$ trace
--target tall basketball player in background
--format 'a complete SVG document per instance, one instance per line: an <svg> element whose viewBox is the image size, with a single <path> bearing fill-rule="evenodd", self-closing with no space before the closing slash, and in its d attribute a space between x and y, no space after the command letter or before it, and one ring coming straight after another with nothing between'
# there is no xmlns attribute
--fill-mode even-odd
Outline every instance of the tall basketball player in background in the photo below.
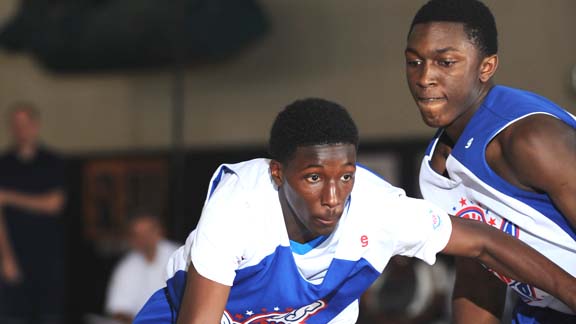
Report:
<svg viewBox="0 0 576 324"><path fill-rule="evenodd" d="M476 0L431 0L417 12L410 27L405 54L408 85L425 123L439 130L429 145L421 167L420 184L424 197L440 205L447 212L462 217L480 220L518 238L539 251L574 276L576 272L576 118L544 97L529 92L494 84L492 80L498 66L496 24L493 15L485 5ZM514 311L514 323L576 323L576 316L566 305L544 292L524 283L510 279L467 259L457 260L457 274L453 299L454 318L456 323L469 323L473 317L475 323L499 323L507 285L519 293L521 300Z"/></svg>

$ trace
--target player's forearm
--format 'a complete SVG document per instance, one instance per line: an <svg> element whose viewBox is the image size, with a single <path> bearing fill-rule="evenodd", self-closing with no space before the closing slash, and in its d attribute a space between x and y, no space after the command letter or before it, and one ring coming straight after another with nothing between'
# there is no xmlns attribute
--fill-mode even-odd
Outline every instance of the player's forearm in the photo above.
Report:
<svg viewBox="0 0 576 324"><path fill-rule="evenodd" d="M576 312L576 279L540 253L519 240L490 227L488 227L487 233L490 237L478 259L486 265L499 273L522 282L533 285L555 296L564 302L572 309Z"/></svg>
<svg viewBox="0 0 576 324"><path fill-rule="evenodd" d="M223 316L230 289L231 288L208 279L199 274L191 262L188 269L186 285L177 320L177 324L192 324L219 323Z"/></svg>
<svg viewBox="0 0 576 324"><path fill-rule="evenodd" d="M26 194L13 191L4 191L2 194L4 204L31 211L44 213L52 215L56 215L60 213L64 207L65 197L64 193L60 190L56 190L42 194Z"/></svg>
<svg viewBox="0 0 576 324"><path fill-rule="evenodd" d="M574 310L576 310L576 279L538 252L519 240L483 223L452 217L453 230L449 241L443 252L459 256L474 258L500 274L537 287L553 295L561 300Z"/></svg>

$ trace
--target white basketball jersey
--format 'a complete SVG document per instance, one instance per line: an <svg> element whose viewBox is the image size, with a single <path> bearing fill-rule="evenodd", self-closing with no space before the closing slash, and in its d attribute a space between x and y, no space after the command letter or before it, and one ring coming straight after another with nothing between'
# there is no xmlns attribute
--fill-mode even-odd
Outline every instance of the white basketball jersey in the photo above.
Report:
<svg viewBox="0 0 576 324"><path fill-rule="evenodd" d="M540 252L572 275L576 277L576 233L568 221L552 203L547 195L522 190L511 185L491 170L485 159L486 147L495 136L510 124L533 114L547 114L559 118L576 129L576 118L543 97L524 91L496 85L491 91L485 101L472 118L458 140L446 162L446 166L449 178L438 174L430 167L430 161L442 131L438 132L430 144L421 165L420 178L420 186L423 196L433 202L438 204L447 212L453 215L482 221L518 238ZM502 280L519 293L525 302L533 306L549 307L565 313L573 313L568 307L547 293L524 283L515 281L495 273Z"/></svg>
<svg viewBox="0 0 576 324"><path fill-rule="evenodd" d="M269 172L269 160L257 159L237 164L221 166L214 175L198 227L190 235L185 245L174 254L169 262L167 286L171 303L177 310L180 306L188 266L191 261L201 276L232 287L222 323L262 323L267 321L277 323L355 323L358 315L358 298L381 273L391 257L397 254L417 257L434 264L436 254L447 244L451 231L451 222L448 215L439 208L425 201L406 197L402 190L394 187L362 167L357 168L354 187L344 213L335 231L320 244L303 255L292 252L277 191Z"/></svg>

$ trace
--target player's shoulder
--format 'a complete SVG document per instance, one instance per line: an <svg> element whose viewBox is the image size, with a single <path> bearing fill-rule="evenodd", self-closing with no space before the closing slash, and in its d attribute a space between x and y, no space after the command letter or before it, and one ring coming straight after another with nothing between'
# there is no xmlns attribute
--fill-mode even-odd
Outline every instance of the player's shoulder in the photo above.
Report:
<svg viewBox="0 0 576 324"><path fill-rule="evenodd" d="M269 160L265 159L255 159L237 163L225 164L220 165L214 173L211 179L208 192L207 201L211 199L213 195L228 195L227 199L234 199L240 197L245 197L251 193L256 191L263 190L271 186L271 179L269 173Z"/></svg>
<svg viewBox="0 0 576 324"><path fill-rule="evenodd" d="M527 154L547 152L557 147L569 150L574 147L574 136L576 129L563 121L553 116L546 114L534 114L516 122L504 129L498 138L503 151L512 153L517 152L521 155ZM563 142L566 147L562 148Z"/></svg>
<svg viewBox="0 0 576 324"><path fill-rule="evenodd" d="M405 195L404 190L391 184L383 177L374 171L363 165L357 164L353 194L371 197L376 195L382 199L387 198L397 198Z"/></svg>
<svg viewBox="0 0 576 324"><path fill-rule="evenodd" d="M270 179L270 175L269 166L270 160L262 158L254 159L232 164L225 164L222 166L232 171L238 177L240 185L246 188L254 187L260 185L263 179L268 180Z"/></svg>
<svg viewBox="0 0 576 324"><path fill-rule="evenodd" d="M218 168L213 177L213 181L218 181L218 178L227 179L229 183L233 183L234 185L246 190L261 186L263 182L269 182L266 180L270 180L269 167L269 160L267 159L259 158L241 162L229 164L223 164Z"/></svg>
<svg viewBox="0 0 576 324"><path fill-rule="evenodd" d="M271 178L269 170L269 160L263 159L256 159L239 163L222 165L213 177L203 212L204 221L213 220L218 222L225 221L231 226L248 226L268 218L271 210L277 210L279 205L277 190Z"/></svg>

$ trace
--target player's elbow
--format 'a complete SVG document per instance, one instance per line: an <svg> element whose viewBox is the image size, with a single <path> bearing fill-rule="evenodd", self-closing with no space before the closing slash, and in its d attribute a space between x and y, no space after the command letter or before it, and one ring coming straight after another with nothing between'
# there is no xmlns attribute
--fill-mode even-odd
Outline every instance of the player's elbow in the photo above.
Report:
<svg viewBox="0 0 576 324"><path fill-rule="evenodd" d="M491 228L486 224L476 221L454 217L451 217L452 221L452 233L449 241L443 252L444 253L467 258L482 259L486 254L489 249L488 244L490 244L490 232Z"/></svg>

